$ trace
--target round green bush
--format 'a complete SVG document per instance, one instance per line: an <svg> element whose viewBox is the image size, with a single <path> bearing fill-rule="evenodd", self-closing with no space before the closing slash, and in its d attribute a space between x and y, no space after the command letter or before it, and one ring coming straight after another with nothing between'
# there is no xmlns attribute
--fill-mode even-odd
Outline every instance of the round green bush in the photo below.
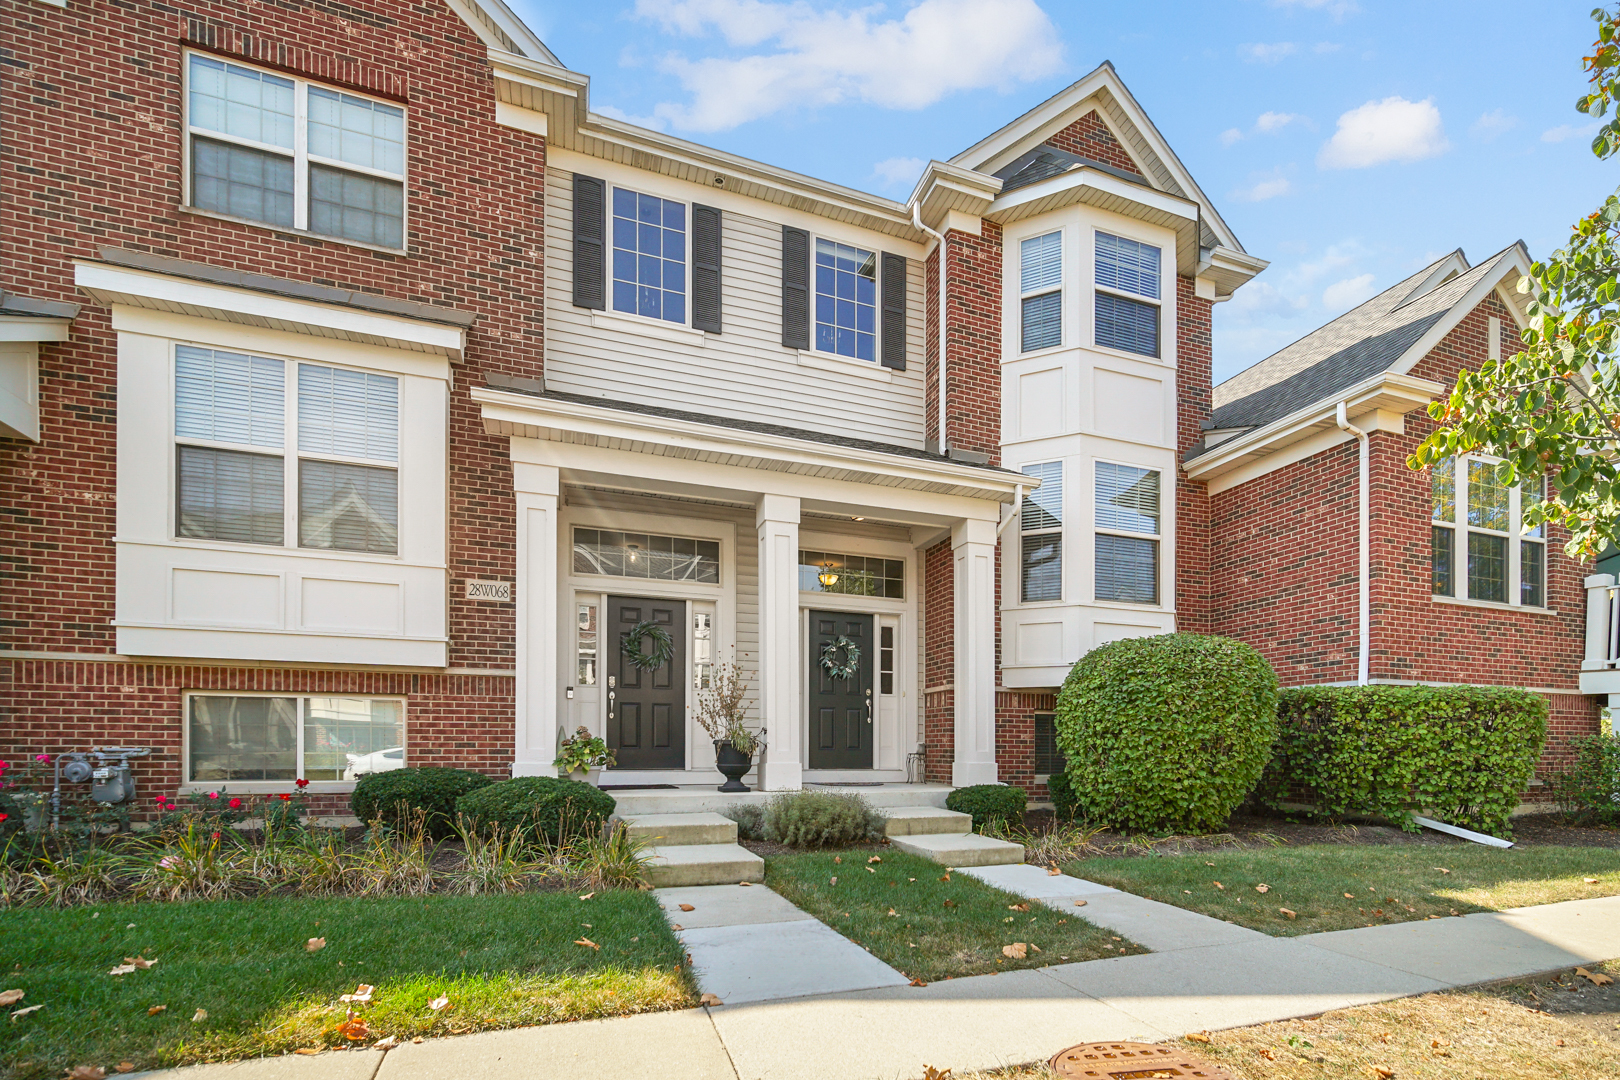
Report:
<svg viewBox="0 0 1620 1080"><path fill-rule="evenodd" d="M773 796L763 809L760 834L764 839L796 848L842 847L880 839L885 830L885 819L860 796L839 792L800 791Z"/></svg>
<svg viewBox="0 0 1620 1080"><path fill-rule="evenodd" d="M351 811L364 823L380 820L391 825L412 824L412 818L419 812L423 813L425 830L436 839L454 835L456 807L459 799L468 793L494 783L490 777L473 771L438 767L400 769L366 774L360 777L350 798Z"/></svg>
<svg viewBox="0 0 1620 1080"><path fill-rule="evenodd" d="M589 784L560 778L533 776L515 778L489 785L463 796L457 804L458 811L475 828L497 827L507 831L522 829L535 839L542 835L553 843L596 834L615 810L616 802L612 796Z"/></svg>
<svg viewBox="0 0 1620 1080"><path fill-rule="evenodd" d="M992 820L1002 825L1021 825L1027 802L1026 792L1019 787L997 784L979 784L955 789L947 796L946 807L950 810L971 815L974 831L982 831Z"/></svg>
<svg viewBox="0 0 1620 1080"><path fill-rule="evenodd" d="M1059 821L1073 821L1077 810L1073 786L1066 772L1052 774L1048 778L1048 787L1050 798L1053 804L1054 814Z"/></svg>
<svg viewBox="0 0 1620 1080"><path fill-rule="evenodd" d="M1067 774L1077 813L1091 822L1127 829L1208 832L1217 830L1257 784L1269 759L1277 731L1277 680L1267 661L1252 646L1227 638L1182 633L1112 642L1091 651L1073 667L1058 697L1055 718L1058 744L1067 757Z"/></svg>

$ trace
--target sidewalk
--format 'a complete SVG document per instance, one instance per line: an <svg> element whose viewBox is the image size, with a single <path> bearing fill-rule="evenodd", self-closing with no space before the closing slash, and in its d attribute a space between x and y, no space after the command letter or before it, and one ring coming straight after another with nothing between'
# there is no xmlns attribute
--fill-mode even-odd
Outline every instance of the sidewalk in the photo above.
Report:
<svg viewBox="0 0 1620 1080"><path fill-rule="evenodd" d="M198 1067L143 1075L166 1080L507 1080L515 1072L545 1080L616 1080L651 1075L674 1080L904 1080L921 1075L925 1064L960 1072L1045 1059L1066 1046L1093 1040L1159 1041L1199 1030L1242 1026L1620 957L1620 896L1459 917L1278 939L1069 877L1048 877L1038 868L1008 866L973 871L985 880L1061 908L1085 898L1084 918L1124 932L1159 952L952 980L923 987L893 986L433 1040L383 1053L356 1051ZM779 930L793 918L763 924Z"/></svg>

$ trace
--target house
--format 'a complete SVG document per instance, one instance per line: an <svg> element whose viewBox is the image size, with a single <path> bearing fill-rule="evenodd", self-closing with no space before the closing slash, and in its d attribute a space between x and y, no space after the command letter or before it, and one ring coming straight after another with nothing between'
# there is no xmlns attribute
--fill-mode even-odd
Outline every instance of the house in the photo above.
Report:
<svg viewBox="0 0 1620 1080"><path fill-rule="evenodd" d="M1401 466L1447 361L1481 356L1487 318L1510 334L1509 255L1472 269L1458 255L1211 393L1211 310L1267 265L1241 245L1109 63L956 156L931 162L905 202L881 198L611 119L591 109L589 76L569 70L498 0L344 7L139 4L109 21L76 1L21 0L0 17L4 48L33 93L1 102L8 176L0 257L1 708L11 753L130 744L157 748L140 767L145 791L281 791L300 777L324 809L342 808L356 769L398 763L549 775L559 731L585 725L617 749L616 785L712 784L713 752L694 711L712 664L738 663L767 742L754 780L768 791L819 783L1041 784L1052 763L1050 708L1069 665L1100 642L1179 629L1227 633L1261 644L1288 681L1382 680L1501 681L1547 689L1577 726L1592 714L1577 679L1579 574L1545 539L1543 595L1522 592L1528 556L1510 553L1502 596L1429 593L1428 481ZM1377 469L1369 573L1356 576L1356 452L1364 445ZM1463 590L1467 520L1454 518L1453 590ZM1355 616L1363 577L1371 619Z"/></svg>

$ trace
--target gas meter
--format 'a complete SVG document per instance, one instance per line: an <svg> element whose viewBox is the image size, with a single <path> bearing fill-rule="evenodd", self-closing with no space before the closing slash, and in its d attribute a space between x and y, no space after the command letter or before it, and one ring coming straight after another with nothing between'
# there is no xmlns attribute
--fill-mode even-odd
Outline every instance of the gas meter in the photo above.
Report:
<svg viewBox="0 0 1620 1080"><path fill-rule="evenodd" d="M54 760L55 776L51 798L53 821L61 811L61 783L92 783L91 798L96 802L112 805L133 803L136 796L136 786L130 761L149 756L155 751L150 747L94 747L86 752L75 751L58 755Z"/></svg>

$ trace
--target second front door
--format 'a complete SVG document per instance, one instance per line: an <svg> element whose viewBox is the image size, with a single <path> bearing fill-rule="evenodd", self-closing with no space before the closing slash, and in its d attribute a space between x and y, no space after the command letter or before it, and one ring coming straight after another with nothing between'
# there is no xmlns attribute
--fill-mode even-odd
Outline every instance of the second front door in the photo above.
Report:
<svg viewBox="0 0 1620 1080"><path fill-rule="evenodd" d="M878 659L873 644L873 616L823 611L810 611L808 694L809 730L808 769L871 769L873 765L874 726L873 669Z"/></svg>
<svg viewBox="0 0 1620 1080"><path fill-rule="evenodd" d="M607 643L611 653L604 666L608 676L608 744L615 752L618 769L683 769L685 765L685 615L685 601L613 596L608 598ZM624 643L633 629L646 622L668 633L674 651L667 663L648 670L635 666L625 654ZM651 637L642 636L639 651L644 654L655 650Z"/></svg>

